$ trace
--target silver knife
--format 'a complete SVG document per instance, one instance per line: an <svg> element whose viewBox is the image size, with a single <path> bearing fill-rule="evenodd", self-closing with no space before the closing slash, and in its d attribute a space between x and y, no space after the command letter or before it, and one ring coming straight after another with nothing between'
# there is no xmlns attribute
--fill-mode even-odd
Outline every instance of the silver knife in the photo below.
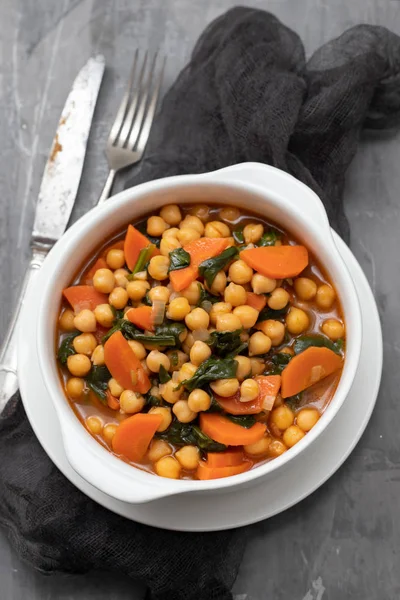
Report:
<svg viewBox="0 0 400 600"><path fill-rule="evenodd" d="M0 349L0 412L18 388L17 373L17 326L26 294L49 251L65 230L76 198L83 167L90 128L105 66L104 57L100 55L89 59L77 75L63 109L50 154L46 164L40 188L31 240L32 257L23 281L22 288L10 325Z"/></svg>

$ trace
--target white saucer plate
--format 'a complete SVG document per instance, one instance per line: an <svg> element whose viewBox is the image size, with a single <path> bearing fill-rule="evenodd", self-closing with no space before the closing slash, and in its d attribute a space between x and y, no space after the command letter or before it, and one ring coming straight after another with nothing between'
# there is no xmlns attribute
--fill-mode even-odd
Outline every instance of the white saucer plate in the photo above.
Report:
<svg viewBox="0 0 400 600"><path fill-rule="evenodd" d="M382 370L382 336L378 312L373 295L362 269L345 243L335 233L335 240L342 256L350 271L360 299L363 325L363 338L360 362L354 382L348 397L333 421L314 443L286 465L284 469L275 471L250 487L242 487L226 492L218 492L212 496L213 511L209 510L210 495L206 498L203 494L183 494L158 500L145 504L134 505L113 499L88 483L74 471L68 461L64 450L58 418L40 373L36 347L35 322L31 315L37 314L41 287L41 278L46 276L44 266L26 300L22 317L18 359L20 388L25 410L37 438L52 461L69 480L87 496L110 510L127 518L145 524L166 529L185 531L215 531L243 526L263 520L284 511L309 495L324 483L343 463L357 444L368 423L377 398ZM302 476L298 477L300 467Z"/></svg>

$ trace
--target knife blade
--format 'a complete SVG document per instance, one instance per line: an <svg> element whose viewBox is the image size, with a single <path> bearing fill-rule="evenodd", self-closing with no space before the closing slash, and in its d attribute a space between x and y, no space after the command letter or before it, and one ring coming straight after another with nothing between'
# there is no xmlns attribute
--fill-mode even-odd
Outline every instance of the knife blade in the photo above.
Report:
<svg viewBox="0 0 400 600"><path fill-rule="evenodd" d="M8 401L18 389L17 372L17 331L20 314L26 294L51 247L62 235L67 225L76 197L81 177L85 157L88 138L97 99L105 67L105 59L100 55L89 59L77 76L64 106L48 160L46 164L40 188L31 240L32 257L23 281L22 288L4 340L0 348L0 413Z"/></svg>
<svg viewBox="0 0 400 600"><path fill-rule="evenodd" d="M50 154L45 167L38 198L32 236L32 240L45 243L53 243L61 237L67 225L77 193L82 172L91 123L105 67L104 57L100 55L89 59L77 76L64 106Z"/></svg>

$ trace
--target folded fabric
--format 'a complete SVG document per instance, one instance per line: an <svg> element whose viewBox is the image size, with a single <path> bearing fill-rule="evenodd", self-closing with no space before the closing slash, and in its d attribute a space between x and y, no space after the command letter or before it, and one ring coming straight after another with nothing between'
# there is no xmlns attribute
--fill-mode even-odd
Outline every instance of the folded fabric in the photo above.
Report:
<svg viewBox="0 0 400 600"><path fill-rule="evenodd" d="M355 153L360 132L363 127L384 128L398 125L400 116L400 38L382 27L357 26L317 51L306 64L303 46L299 37L269 13L249 8L235 8L211 23L197 43L190 62L165 97L161 111L154 125L146 156L139 171L132 175L127 186L163 176L207 171L244 161L265 162L289 172L315 190L322 197L333 227L348 240L348 226L343 212L342 197L346 170ZM46 455L34 435L17 394L9 403L0 418L0 520L21 558L43 572L84 572L92 569L111 570L146 582L153 600L229 600L250 528L228 532L187 534L159 530L128 521L106 510L85 496L66 480Z"/></svg>

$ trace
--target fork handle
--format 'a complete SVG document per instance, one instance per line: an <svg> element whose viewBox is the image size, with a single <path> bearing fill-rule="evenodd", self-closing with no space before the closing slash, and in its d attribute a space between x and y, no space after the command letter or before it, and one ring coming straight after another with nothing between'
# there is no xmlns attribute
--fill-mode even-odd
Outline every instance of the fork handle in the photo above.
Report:
<svg viewBox="0 0 400 600"><path fill-rule="evenodd" d="M107 179L100 197L97 204L99 205L102 204L109 198L115 177L116 173L116 170L111 169L109 172Z"/></svg>

